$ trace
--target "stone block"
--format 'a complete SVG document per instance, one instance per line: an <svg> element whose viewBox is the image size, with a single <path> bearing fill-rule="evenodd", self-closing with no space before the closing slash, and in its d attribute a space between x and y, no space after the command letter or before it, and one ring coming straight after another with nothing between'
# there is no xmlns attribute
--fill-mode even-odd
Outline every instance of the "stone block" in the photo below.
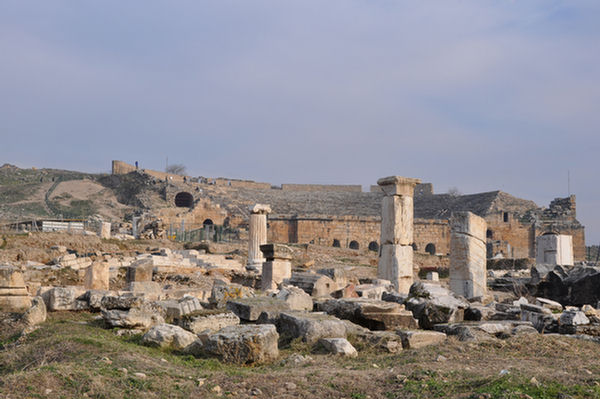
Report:
<svg viewBox="0 0 600 399"><path fill-rule="evenodd" d="M291 260L293 256L292 249L285 245L269 243L269 244L260 245L260 250L267 261L279 259L280 260Z"/></svg>
<svg viewBox="0 0 600 399"><path fill-rule="evenodd" d="M247 321L257 321L263 311L279 311L290 310L289 304L279 299L268 297L255 297L253 298L242 298L228 301L226 307L234 313L241 319Z"/></svg>
<svg viewBox="0 0 600 399"><path fill-rule="evenodd" d="M111 223L106 222L102 222L100 228L99 235L101 239L110 239L111 237Z"/></svg>
<svg viewBox="0 0 600 399"><path fill-rule="evenodd" d="M128 267L127 272L126 278L127 282L142 281L152 281L154 266L152 260L143 260L141 261L137 261L132 265Z"/></svg>
<svg viewBox="0 0 600 399"><path fill-rule="evenodd" d="M303 290L297 287L292 286L288 286L282 288L274 297L285 302L289 305L290 310L300 310L313 311L313 302L312 297Z"/></svg>
<svg viewBox="0 0 600 399"><path fill-rule="evenodd" d="M109 290L109 267L108 263L102 262L95 262L90 266L86 269L85 276L85 288L92 290Z"/></svg>
<svg viewBox="0 0 600 399"><path fill-rule="evenodd" d="M325 275L307 272L293 272L291 278L284 281L287 284L295 286L300 288L313 297L316 298L328 296L335 290L336 285L334 281Z"/></svg>
<svg viewBox="0 0 600 399"><path fill-rule="evenodd" d="M358 353L356 349L344 338L321 338L318 342L324 349L330 353L347 357L357 357Z"/></svg>
<svg viewBox="0 0 600 399"><path fill-rule="evenodd" d="M86 291L84 287L76 286L70 286L66 287L55 287L49 291L49 302L48 311L64 311L85 310L89 307L88 302L80 298L84 295Z"/></svg>
<svg viewBox="0 0 600 399"><path fill-rule="evenodd" d="M397 331L402 340L402 344L404 349L416 349L432 345L436 345L441 343L446 340L446 334L441 332L433 331L413 330L415 331Z"/></svg>
<svg viewBox="0 0 600 399"><path fill-rule="evenodd" d="M383 197L382 202L381 240L381 244L395 244L408 246L412 244L413 240L413 200L412 196L398 195Z"/></svg>
<svg viewBox="0 0 600 399"><path fill-rule="evenodd" d="M178 319L177 324L183 328L196 334L199 334L207 331L211 333L217 332L223 328L240 324L240 318L230 311L206 311L190 316L185 316Z"/></svg>
<svg viewBox="0 0 600 399"><path fill-rule="evenodd" d="M399 293L408 293L409 289L413 282L413 248L410 246L406 246L391 244L385 244L380 247L381 252L378 269L378 278L389 280Z"/></svg>
<svg viewBox="0 0 600 399"><path fill-rule="evenodd" d="M304 342L313 343L317 342L320 338L346 338L346 326L343 321L335 317L322 313L287 312L283 312L280 316L278 326L280 334L290 338L301 338Z"/></svg>
<svg viewBox="0 0 600 399"><path fill-rule="evenodd" d="M268 260L262 264L262 291L274 290L286 279L288 279L292 276L291 263L287 260L276 259L274 260Z"/></svg>
<svg viewBox="0 0 600 399"><path fill-rule="evenodd" d="M412 312L405 310L404 306L397 303L363 298L347 298L349 299L330 300L320 303L317 308L342 319L345 319L371 330L392 330L400 328L418 328L418 323L414 318Z"/></svg>
<svg viewBox="0 0 600 399"><path fill-rule="evenodd" d="M377 183L385 195L397 195L414 196L414 189L416 185L421 183L420 179L402 177L400 176L391 176L378 179Z"/></svg>
<svg viewBox="0 0 600 399"><path fill-rule="evenodd" d="M142 343L146 345L164 348L171 348L177 350L182 351L194 343L199 338L194 334L178 326L164 323L151 328L142 336Z"/></svg>
<svg viewBox="0 0 600 399"><path fill-rule="evenodd" d="M147 298L156 300L160 297L162 293L162 289L157 282L149 281L134 281L129 283L126 287L126 291L131 291L135 295L142 295Z"/></svg>
<svg viewBox="0 0 600 399"><path fill-rule="evenodd" d="M279 336L274 325L268 324L266 325L245 325L229 326L214 334L209 336L203 348L206 353L217 356L227 363L243 364L262 363L275 360L279 356L278 347L278 340Z"/></svg>

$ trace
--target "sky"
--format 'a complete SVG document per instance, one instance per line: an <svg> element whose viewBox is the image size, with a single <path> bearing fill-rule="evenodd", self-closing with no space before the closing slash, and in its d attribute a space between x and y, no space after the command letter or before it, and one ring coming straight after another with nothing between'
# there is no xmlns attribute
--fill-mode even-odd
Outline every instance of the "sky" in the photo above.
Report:
<svg viewBox="0 0 600 399"><path fill-rule="evenodd" d="M600 3L596 0L440 0L436 1L368 0L214 0L46 1L0 0L0 162L26 167L45 167L109 173L111 160L116 159L163 171L167 162L185 165L190 176L243 178L273 183L374 184L378 178L395 174L432 182L437 194L455 188L464 194L500 190L545 206L554 198L576 193L578 218L586 227L587 245L600 243L600 186L597 176L600 145Z"/></svg>

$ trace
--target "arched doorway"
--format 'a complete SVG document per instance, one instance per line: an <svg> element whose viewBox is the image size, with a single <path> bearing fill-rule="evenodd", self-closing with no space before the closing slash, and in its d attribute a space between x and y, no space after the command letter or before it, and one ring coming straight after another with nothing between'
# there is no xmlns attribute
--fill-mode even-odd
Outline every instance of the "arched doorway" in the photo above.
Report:
<svg viewBox="0 0 600 399"><path fill-rule="evenodd" d="M428 243L425 248L425 252L429 253L431 255L435 255L436 253L436 249L435 244L431 243Z"/></svg>
<svg viewBox="0 0 600 399"><path fill-rule="evenodd" d="M359 243L356 241L354 240L349 243L349 248L351 249L358 250L359 248Z"/></svg>
<svg viewBox="0 0 600 399"><path fill-rule="evenodd" d="M185 207L189 208L193 207L194 199L193 195L187 192L181 192L175 195L175 206L178 207Z"/></svg>
<svg viewBox="0 0 600 399"><path fill-rule="evenodd" d="M371 251L378 252L379 248L379 244L375 241L373 241L369 243L368 248Z"/></svg>
<svg viewBox="0 0 600 399"><path fill-rule="evenodd" d="M333 242L332 246L338 248L340 248L341 247L340 242L338 239L334 239Z"/></svg>
<svg viewBox="0 0 600 399"><path fill-rule="evenodd" d="M206 226L210 226L214 225L213 221L210 219L206 219L203 221L203 225Z"/></svg>

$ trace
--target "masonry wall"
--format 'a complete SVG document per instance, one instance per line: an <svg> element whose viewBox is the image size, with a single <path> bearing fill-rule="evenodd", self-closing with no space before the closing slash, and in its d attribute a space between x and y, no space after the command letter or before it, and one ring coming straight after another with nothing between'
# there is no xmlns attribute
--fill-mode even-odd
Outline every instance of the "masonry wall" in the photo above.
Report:
<svg viewBox="0 0 600 399"><path fill-rule="evenodd" d="M347 192L362 192L362 185L326 185L304 184L282 184L281 189L285 191L308 191L313 192L317 191L320 192L327 191L325 192L333 191L340 192L338 191Z"/></svg>
<svg viewBox="0 0 600 399"><path fill-rule="evenodd" d="M510 213L499 212L486 217L487 227L486 239L488 250L488 257L493 257L500 253L507 258L535 258L535 230L532 224L523 224Z"/></svg>
<svg viewBox="0 0 600 399"><path fill-rule="evenodd" d="M435 253L437 254L448 255L450 251L450 228L447 220L414 219L414 231L413 238L417 253L425 253L428 244L433 244L435 247Z"/></svg>
<svg viewBox="0 0 600 399"><path fill-rule="evenodd" d="M268 190L272 187L270 183L257 182L248 180L241 180L221 178L217 178L215 179L208 179L208 181L213 183L218 186L227 186L232 187L253 189Z"/></svg>

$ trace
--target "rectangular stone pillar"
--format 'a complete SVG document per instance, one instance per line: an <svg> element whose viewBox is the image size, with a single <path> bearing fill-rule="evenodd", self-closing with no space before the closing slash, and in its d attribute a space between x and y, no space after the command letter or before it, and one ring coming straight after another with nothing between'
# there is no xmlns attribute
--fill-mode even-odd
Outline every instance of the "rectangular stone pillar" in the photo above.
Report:
<svg viewBox="0 0 600 399"><path fill-rule="evenodd" d="M260 246L267 243L267 214L271 212L271 208L267 205L256 204L250 208L249 228L248 245L248 258L247 269L260 272L264 261L260 248Z"/></svg>
<svg viewBox="0 0 600 399"><path fill-rule="evenodd" d="M568 235L560 235L551 233L540 236L536 238L536 263L555 265L566 265L571 266L574 264L573 259L573 251L572 236Z"/></svg>
<svg viewBox="0 0 600 399"><path fill-rule="evenodd" d="M86 289L97 290L109 290L109 264L105 262L95 262L86 269L84 283Z"/></svg>
<svg viewBox="0 0 600 399"><path fill-rule="evenodd" d="M470 212L454 212L450 220L451 233L450 250L450 290L456 294L469 298L484 296L487 292L486 246L486 237L487 223L484 219Z"/></svg>
<svg viewBox="0 0 600 399"><path fill-rule="evenodd" d="M102 222L100 228L100 234L99 234L101 239L110 239L111 237L111 223L106 222Z"/></svg>
<svg viewBox="0 0 600 399"><path fill-rule="evenodd" d="M413 282L413 220L414 214L413 203L414 187L420 183L419 179L408 178L397 176L378 179L378 184L384 194L382 202L382 212L380 246L380 254L378 270L378 275L380 279L390 280L398 292L407 294Z"/></svg>
<svg viewBox="0 0 600 399"><path fill-rule="evenodd" d="M288 279L292 277L291 266L292 252L288 246L277 244L267 244L265 245L261 245L260 248L266 259L262 267L262 290L264 291L277 289L278 285L282 283L284 279Z"/></svg>

